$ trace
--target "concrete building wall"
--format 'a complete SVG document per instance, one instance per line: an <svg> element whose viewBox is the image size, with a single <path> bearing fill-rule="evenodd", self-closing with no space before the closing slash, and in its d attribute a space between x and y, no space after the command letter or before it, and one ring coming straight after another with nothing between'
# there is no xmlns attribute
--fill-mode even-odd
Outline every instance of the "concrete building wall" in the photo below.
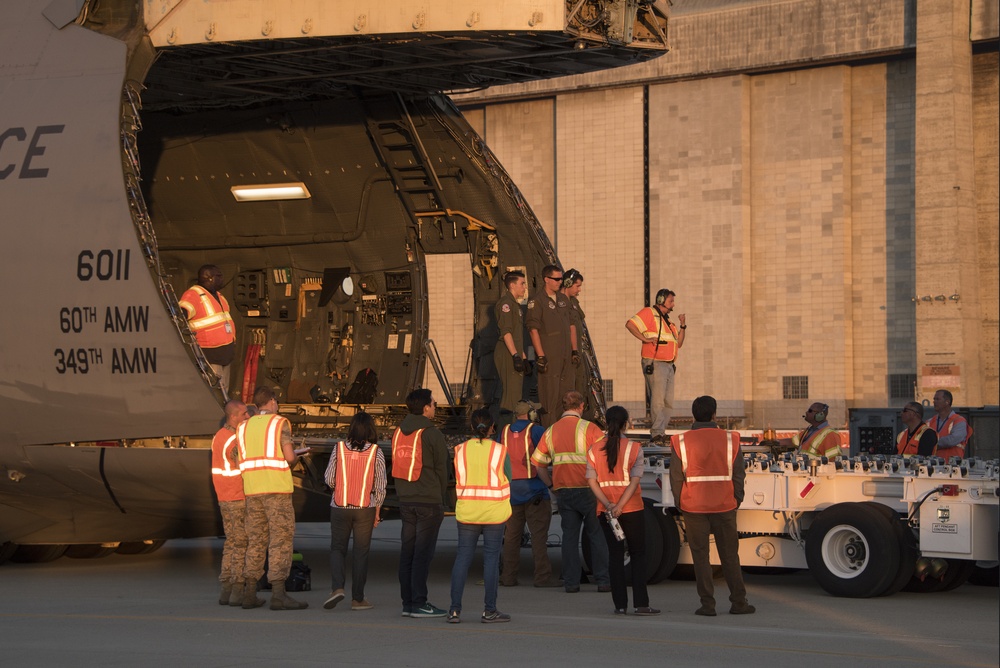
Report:
<svg viewBox="0 0 1000 668"><path fill-rule="evenodd" d="M748 389L750 350L745 346L750 312L744 278L749 240L749 158L750 79L742 75L651 86L649 94L651 294L664 287L677 292L674 322L680 313L686 314L688 325L686 340L678 358L677 395L680 416L688 415L690 400L702 394L712 394L720 403L720 415L746 415L745 402L753 398ZM638 362L639 342L631 340L628 351L633 368Z"/></svg>
<svg viewBox="0 0 1000 668"><path fill-rule="evenodd" d="M556 99L557 228L556 249L564 269L577 268L585 278L580 300L587 317L586 321L604 379L613 383L612 400L631 409L644 408L644 383L639 369L637 343L626 331L624 324L642 305L644 274L643 243L644 197L643 178L643 88L626 87L620 89L559 95Z"/></svg>
<svg viewBox="0 0 1000 668"><path fill-rule="evenodd" d="M976 220L978 231L977 253L969 252L969 259L979 261L979 298L981 318L979 371L981 379L984 402L995 403L1000 395L998 348L997 343L1000 339L1000 273L998 259L1000 255L1000 144L997 137L1000 126L1000 86L998 82L1000 71L1000 54L995 51L973 56L973 109L975 162Z"/></svg>
<svg viewBox="0 0 1000 668"><path fill-rule="evenodd" d="M746 417L745 424L761 427L796 425L806 404L818 400L830 403L832 423L844 426L849 407L898 405L913 396L930 353L951 345L964 357L962 374L976 373L979 390L959 397L959 403L987 404L1000 402L998 344L1000 205L998 195L998 58L995 51L971 55L969 8L951 0L874 3L676 0L672 30L674 53L641 67L490 91L457 100L471 103L491 145L537 213L565 266L578 268L586 277L582 301L605 379L614 381L613 400L641 416L645 395L637 344L623 324L643 304L644 159L648 159L649 277L651 292L665 286L678 292L676 314L688 315L687 340L678 360L677 416L684 419L694 396L709 392L720 400L720 415ZM941 60L940 42L959 52L946 67L915 58L918 7L923 10L926 49ZM808 397L786 399L785 377L808 376ZM848 62L800 68L789 63L834 55ZM996 29L972 16L971 33L995 40ZM987 18L997 2L974 0L971 11ZM967 99L968 113L951 111L939 100ZM957 236L943 255L931 232ZM942 309L963 313L956 337ZM648 113L648 144L643 145L643 95ZM924 347L917 346L918 328L925 328ZM873 63L867 55L891 54ZM749 30L754 39L735 39ZM947 299L958 287L960 300Z"/></svg>

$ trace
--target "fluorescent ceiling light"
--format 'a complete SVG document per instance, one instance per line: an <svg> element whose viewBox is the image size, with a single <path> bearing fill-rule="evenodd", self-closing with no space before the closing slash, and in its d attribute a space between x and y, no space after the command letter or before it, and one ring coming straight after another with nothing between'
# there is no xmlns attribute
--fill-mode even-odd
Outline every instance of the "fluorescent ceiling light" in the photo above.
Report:
<svg viewBox="0 0 1000 668"><path fill-rule="evenodd" d="M239 202L302 199L309 199L311 195L303 182L295 183L280 183L232 186L231 191L235 199Z"/></svg>

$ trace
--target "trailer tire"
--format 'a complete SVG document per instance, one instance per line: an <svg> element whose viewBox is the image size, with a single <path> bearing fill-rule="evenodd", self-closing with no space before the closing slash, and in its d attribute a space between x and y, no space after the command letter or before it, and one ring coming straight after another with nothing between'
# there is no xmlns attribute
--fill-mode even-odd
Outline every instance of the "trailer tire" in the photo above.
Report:
<svg viewBox="0 0 1000 668"><path fill-rule="evenodd" d="M1000 566L984 567L975 564L969 578L969 583L979 586L997 587L1000 582Z"/></svg>
<svg viewBox="0 0 1000 668"><path fill-rule="evenodd" d="M656 517L663 540L663 547L662 556L658 567L649 580L649 584L656 584L669 577L676 568L681 544L679 528L672 514L665 513L663 508L654 507L653 511Z"/></svg>
<svg viewBox="0 0 1000 668"><path fill-rule="evenodd" d="M945 574L940 591L951 591L966 583L973 572L975 568L975 561L956 559L948 559L949 566L948 570Z"/></svg>
<svg viewBox="0 0 1000 668"><path fill-rule="evenodd" d="M916 540L913 532L898 513L892 509L878 502L863 502L864 505L882 514L891 524L900 548L900 556L899 567L895 577L885 591L881 592L878 596L888 596L899 592L913 577L916 561L919 556Z"/></svg>
<svg viewBox="0 0 1000 668"><path fill-rule="evenodd" d="M866 598L877 596L888 589L898 574L900 561L900 544L889 520L880 512L860 503L840 503L823 510L809 528L806 537L806 558L811 572L823 589L835 596L855 598Z"/></svg>

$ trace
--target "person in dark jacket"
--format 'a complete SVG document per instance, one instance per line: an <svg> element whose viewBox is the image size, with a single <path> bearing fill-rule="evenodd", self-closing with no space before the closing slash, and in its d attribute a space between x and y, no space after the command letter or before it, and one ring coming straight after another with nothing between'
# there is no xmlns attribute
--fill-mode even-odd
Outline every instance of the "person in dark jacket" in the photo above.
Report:
<svg viewBox="0 0 1000 668"><path fill-rule="evenodd" d="M402 616L419 618L444 617L448 612L428 602L428 575L445 509L447 494L449 457L443 434L432 421L436 404L429 389L419 388L408 394L406 401L409 412L393 435L393 450L392 473L400 505L401 525L401 550L399 566L399 575L402 603Z"/></svg>

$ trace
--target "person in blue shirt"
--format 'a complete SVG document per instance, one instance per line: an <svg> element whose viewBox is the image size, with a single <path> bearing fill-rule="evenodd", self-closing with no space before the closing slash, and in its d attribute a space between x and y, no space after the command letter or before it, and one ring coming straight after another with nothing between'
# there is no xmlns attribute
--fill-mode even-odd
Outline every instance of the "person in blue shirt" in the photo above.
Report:
<svg viewBox="0 0 1000 668"><path fill-rule="evenodd" d="M549 491L546 485L537 475L531 456L545 431L539 424L537 411L541 405L519 400L514 407L515 422L506 426L496 435L496 439L507 447L511 462L512 474L510 483L512 514L506 524L502 559L501 586L518 586L519 557L525 523L529 528L534 564L534 587L551 587L562 586L562 582L552 578L552 567L548 554L547 541L552 513Z"/></svg>

